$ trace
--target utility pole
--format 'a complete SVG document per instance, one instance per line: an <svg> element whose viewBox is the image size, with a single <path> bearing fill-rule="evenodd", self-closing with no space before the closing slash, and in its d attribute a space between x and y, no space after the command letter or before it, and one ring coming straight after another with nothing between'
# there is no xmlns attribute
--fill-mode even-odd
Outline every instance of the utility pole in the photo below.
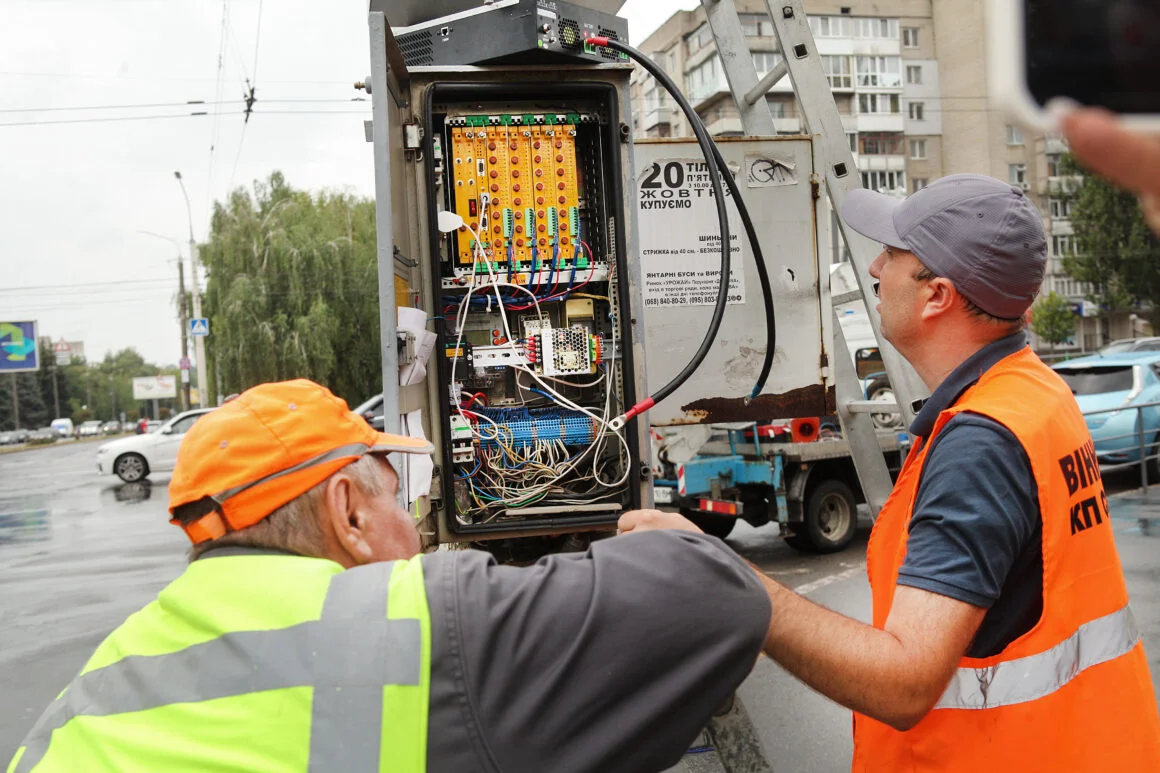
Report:
<svg viewBox="0 0 1160 773"><path fill-rule="evenodd" d="M52 378L55 418L57 419L61 418L59 403L58 383L57 376L59 371L54 358L51 370L52 372Z"/></svg>
<svg viewBox="0 0 1160 773"><path fill-rule="evenodd" d="M181 351L183 360L188 357L188 337L189 320L187 299L184 281L184 264L179 254L178 259L179 283L179 312L181 328ZM190 396L190 386L188 370L181 370L182 386L181 386L183 398L182 402L183 410L191 409Z"/></svg>
<svg viewBox="0 0 1160 773"><path fill-rule="evenodd" d="M189 222L189 243L191 266L191 277L193 313L195 319L201 319L201 306L199 280L198 248L194 236L191 210L189 200L180 171L175 171L174 174L181 188L186 203ZM203 336L197 336L195 342L197 365L198 397L199 407L206 408L206 398L208 390L204 341Z"/></svg>
<svg viewBox="0 0 1160 773"><path fill-rule="evenodd" d="M13 412L14 418L14 429L18 430L22 427L20 425L19 402L17 391L17 373L11 373L12 387Z"/></svg>

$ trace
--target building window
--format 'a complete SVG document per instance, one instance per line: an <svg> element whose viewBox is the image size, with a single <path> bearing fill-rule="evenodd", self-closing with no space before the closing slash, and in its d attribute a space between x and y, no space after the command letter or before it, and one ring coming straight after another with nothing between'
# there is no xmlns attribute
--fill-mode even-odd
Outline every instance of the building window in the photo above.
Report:
<svg viewBox="0 0 1160 773"><path fill-rule="evenodd" d="M912 139L910 142L910 159L922 160L927 158L926 149L926 139Z"/></svg>
<svg viewBox="0 0 1160 773"><path fill-rule="evenodd" d="M744 35L748 37L770 37L775 34L773 28L772 23L765 14L743 14L740 16Z"/></svg>
<svg viewBox="0 0 1160 773"><path fill-rule="evenodd" d="M752 52L751 56L759 78L771 71L782 59L781 53L773 52Z"/></svg>
<svg viewBox="0 0 1160 773"><path fill-rule="evenodd" d="M653 81L652 85L644 94L644 104L646 113L660 110L663 105L663 100L664 90Z"/></svg>
<svg viewBox="0 0 1160 773"><path fill-rule="evenodd" d="M856 132L850 132L846 134L848 141L850 150L853 154L858 152L858 136Z"/></svg>
<svg viewBox="0 0 1160 773"><path fill-rule="evenodd" d="M884 191L906 190L906 184L905 173L901 171L863 171L861 175L863 187L869 190Z"/></svg>
<svg viewBox="0 0 1160 773"><path fill-rule="evenodd" d="M926 187L929 183L928 178L912 178L912 192L917 192L922 189Z"/></svg>
<svg viewBox="0 0 1160 773"><path fill-rule="evenodd" d="M787 102L779 100L770 99L768 103L771 114L774 119L783 119L787 117Z"/></svg>
<svg viewBox="0 0 1160 773"><path fill-rule="evenodd" d="M916 121L921 121L925 120L924 109L924 102L915 102L911 101L908 106L909 118Z"/></svg>
<svg viewBox="0 0 1160 773"><path fill-rule="evenodd" d="M686 91L691 99L700 100L727 88L718 55L715 55L688 72L686 79Z"/></svg>
<svg viewBox="0 0 1160 773"><path fill-rule="evenodd" d="M687 42L688 52L690 56L711 43L713 39L711 29L706 21L695 31L688 37Z"/></svg>
<svg viewBox="0 0 1160 773"><path fill-rule="evenodd" d="M849 57L845 56L822 55L821 60L823 68L826 73L831 89L849 89L853 87L853 82Z"/></svg>
<svg viewBox="0 0 1160 773"><path fill-rule="evenodd" d="M890 39L897 40L899 36L899 20L875 17L851 17L853 37L858 38L883 39Z"/></svg>
<svg viewBox="0 0 1160 773"><path fill-rule="evenodd" d="M901 155L903 151L903 133L876 133L872 132L859 134L860 153L867 155Z"/></svg>
<svg viewBox="0 0 1160 773"><path fill-rule="evenodd" d="M1071 219L1072 207L1073 203L1071 199L1063 199L1053 198L1049 200L1050 215L1052 219Z"/></svg>
<svg viewBox="0 0 1160 773"><path fill-rule="evenodd" d="M1012 146L1024 145L1023 133L1021 127L1012 125L1006 125L1007 141L1007 145Z"/></svg>
<svg viewBox="0 0 1160 773"><path fill-rule="evenodd" d="M903 46L906 48L919 48L919 28L907 27L902 29Z"/></svg>
<svg viewBox="0 0 1160 773"><path fill-rule="evenodd" d="M850 37L850 24L852 20L848 17L836 16L809 16L809 24L814 36L827 38Z"/></svg>
<svg viewBox="0 0 1160 773"><path fill-rule="evenodd" d="M883 94L871 93L869 94L859 94L859 106L861 114L900 114L900 97L896 94Z"/></svg>
<svg viewBox="0 0 1160 773"><path fill-rule="evenodd" d="M1052 240L1052 251L1054 256L1062 258L1063 257L1076 255L1076 247L1074 235L1053 235Z"/></svg>
<svg viewBox="0 0 1160 773"><path fill-rule="evenodd" d="M921 65L908 65L906 68L906 80L907 84L923 84L922 69Z"/></svg>
<svg viewBox="0 0 1160 773"><path fill-rule="evenodd" d="M1047 162L1048 176L1051 177L1059 177L1063 175L1063 173L1060 154L1047 154L1046 158Z"/></svg>
<svg viewBox="0 0 1160 773"><path fill-rule="evenodd" d="M856 56L856 70L858 85L862 87L872 87L895 88L901 87L901 61L899 57L887 56Z"/></svg>
<svg viewBox="0 0 1160 773"><path fill-rule="evenodd" d="M1008 164L1009 180L1009 184L1017 186L1024 186L1026 183L1026 164L1021 163L1019 164Z"/></svg>

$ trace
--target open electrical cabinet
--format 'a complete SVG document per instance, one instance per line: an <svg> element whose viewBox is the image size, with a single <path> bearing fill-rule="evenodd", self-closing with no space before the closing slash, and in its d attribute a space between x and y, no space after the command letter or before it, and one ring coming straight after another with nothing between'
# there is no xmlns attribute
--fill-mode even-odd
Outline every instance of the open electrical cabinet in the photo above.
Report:
<svg viewBox="0 0 1160 773"><path fill-rule="evenodd" d="M442 80L425 90L422 129L427 140L426 173L430 271L438 335L436 378L443 390L438 406L444 523L449 532L471 538L527 528L569 530L613 524L621 512L640 505L636 436L610 427L610 421L636 398L630 330L623 317L629 306L623 228L618 94L612 84L593 82L508 84ZM464 224L444 235L438 228L439 211L455 212Z"/></svg>
<svg viewBox="0 0 1160 773"><path fill-rule="evenodd" d="M645 393L638 267L628 257L636 253L634 211L625 193L632 185L631 143L626 121L630 67L622 63L565 64L552 67L401 66L388 28L386 40L392 91L386 102L387 129L382 147L376 135L376 170L380 148L387 153L390 188L394 284L407 286L409 304L425 311L437 339L422 385L400 389L399 413L421 410L424 431L437 448L430 494L415 504L430 542L464 542L613 530L620 515L647 500L648 432L639 420L614 430L612 420Z"/></svg>

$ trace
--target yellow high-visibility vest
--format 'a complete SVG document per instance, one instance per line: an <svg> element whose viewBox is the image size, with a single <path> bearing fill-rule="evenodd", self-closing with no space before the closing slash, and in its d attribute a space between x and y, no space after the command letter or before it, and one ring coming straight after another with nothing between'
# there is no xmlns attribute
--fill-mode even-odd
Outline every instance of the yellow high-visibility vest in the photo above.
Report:
<svg viewBox="0 0 1160 773"><path fill-rule="evenodd" d="M137 773L184 770L315 771L418 773L425 770L430 676L430 619L420 559L373 564L348 570L331 561L284 555L255 554L206 557L193 563L151 603L109 635L76 678L44 713L15 754L7 773L78 771Z"/></svg>

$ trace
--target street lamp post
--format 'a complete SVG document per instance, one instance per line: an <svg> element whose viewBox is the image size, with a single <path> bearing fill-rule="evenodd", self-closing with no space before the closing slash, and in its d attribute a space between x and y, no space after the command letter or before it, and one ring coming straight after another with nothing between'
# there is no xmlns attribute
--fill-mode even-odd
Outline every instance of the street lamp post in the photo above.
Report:
<svg viewBox="0 0 1160 773"><path fill-rule="evenodd" d="M193 314L195 319L202 319L199 280L199 272L198 249L194 236L190 203L180 171L175 171L174 174L181 188L186 205L189 224L189 242L193 304ZM206 408L206 397L208 390L204 337L195 336L195 347L197 362L198 401L199 407Z"/></svg>
<svg viewBox="0 0 1160 773"><path fill-rule="evenodd" d="M181 354L183 359L188 358L188 336L189 318L187 300L184 281L184 263L180 253L180 242L167 236L144 230L139 230L138 233L148 235L167 240L178 246L178 253L177 262L179 277L179 292L178 303L181 344ZM190 387L187 370L182 370L182 380L181 389L183 410L187 410L192 407L190 400Z"/></svg>

